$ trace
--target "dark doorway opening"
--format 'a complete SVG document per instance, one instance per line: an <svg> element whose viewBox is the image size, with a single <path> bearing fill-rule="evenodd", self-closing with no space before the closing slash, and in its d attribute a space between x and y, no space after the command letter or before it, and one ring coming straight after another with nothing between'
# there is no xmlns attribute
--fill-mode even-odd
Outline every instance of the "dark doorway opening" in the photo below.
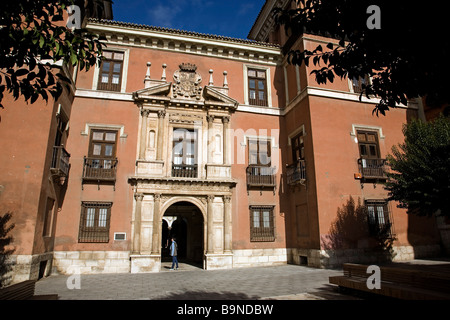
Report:
<svg viewBox="0 0 450 320"><path fill-rule="evenodd" d="M162 225L162 233L161 245L162 243L161 258L161 262L168 262L172 261L170 254L171 237L175 236L178 247L178 259L180 263L185 263L201 267L203 266L204 238L204 225L203 216L198 207L191 203L182 201L174 204L167 209L164 215Z"/></svg>

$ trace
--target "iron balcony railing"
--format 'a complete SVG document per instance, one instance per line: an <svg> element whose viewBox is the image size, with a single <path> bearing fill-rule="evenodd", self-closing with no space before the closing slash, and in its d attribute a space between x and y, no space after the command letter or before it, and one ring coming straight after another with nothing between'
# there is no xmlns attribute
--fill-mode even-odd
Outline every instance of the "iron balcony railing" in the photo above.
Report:
<svg viewBox="0 0 450 320"><path fill-rule="evenodd" d="M305 182L306 178L306 169L305 162L304 160L300 160L295 164L293 164L286 167L286 174L287 184L290 185L300 184Z"/></svg>
<svg viewBox="0 0 450 320"><path fill-rule="evenodd" d="M84 157L83 175L83 179L87 180L108 181L116 181L116 175L118 160L117 158L96 158Z"/></svg>
<svg viewBox="0 0 450 320"><path fill-rule="evenodd" d="M172 177L191 178L197 178L198 176L198 167L196 164L192 165L180 164L172 164Z"/></svg>
<svg viewBox="0 0 450 320"><path fill-rule="evenodd" d="M57 174L61 176L68 176L70 165L69 163L70 155L63 147L64 146L54 146L53 149L51 168L52 169L56 170Z"/></svg>
<svg viewBox="0 0 450 320"><path fill-rule="evenodd" d="M276 169L275 167L261 166L250 166L246 168L247 180L247 185L250 187L276 187L276 179L275 175Z"/></svg>
<svg viewBox="0 0 450 320"><path fill-rule="evenodd" d="M387 163L386 159L381 159L375 158L373 159L362 158L358 159L359 171L361 174L363 179L387 179L386 173L387 167Z"/></svg>

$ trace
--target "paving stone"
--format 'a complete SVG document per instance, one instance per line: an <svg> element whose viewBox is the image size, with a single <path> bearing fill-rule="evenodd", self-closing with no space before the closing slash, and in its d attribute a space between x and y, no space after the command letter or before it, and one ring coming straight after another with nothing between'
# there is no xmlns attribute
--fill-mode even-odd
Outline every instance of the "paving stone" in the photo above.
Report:
<svg viewBox="0 0 450 320"><path fill-rule="evenodd" d="M123 274L83 274L79 276L80 289L68 289L66 283L69 277L65 275L55 275L39 280L36 285L36 295L53 294L58 294L59 299L107 300L112 299L185 299L189 300L202 299L212 300L219 299L261 299L271 297L283 297L292 296L296 299L319 299L311 293L325 288L329 291L333 291L328 281L329 276L342 274L341 270L319 269L295 265L286 265L271 267L243 268L223 270L204 270L180 263L180 270L168 271L163 271L159 273ZM346 296L337 296L344 300Z"/></svg>

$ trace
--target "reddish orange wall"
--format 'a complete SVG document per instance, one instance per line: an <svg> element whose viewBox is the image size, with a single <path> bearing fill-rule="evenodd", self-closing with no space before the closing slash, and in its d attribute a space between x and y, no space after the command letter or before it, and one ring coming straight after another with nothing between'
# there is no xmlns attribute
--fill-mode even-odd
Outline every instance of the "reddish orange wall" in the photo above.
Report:
<svg viewBox="0 0 450 320"><path fill-rule="evenodd" d="M1 208L0 215L10 211L13 215L12 222L16 225L11 234L14 238L15 254L30 254L44 252L50 248L51 243L42 236L42 228L47 197L54 194L48 181L52 151L55 133L57 103L49 102L48 104L40 100L31 105L24 102L20 98L16 102L11 96L5 95L3 102L5 109L0 111L1 120L0 127L1 144L0 161L2 168L0 172L2 190L0 194Z"/></svg>
<svg viewBox="0 0 450 320"><path fill-rule="evenodd" d="M355 137L350 135L352 124L367 126L380 127L384 136L379 138L381 157L385 158L391 151L392 146L403 141L402 124L406 122L406 110L400 108L390 110L388 116L375 117L372 112L374 105L340 100L333 100L317 97L311 97L311 116L312 136L314 151L315 176L317 188L318 210L320 232L321 236L328 234L331 224L335 221L337 209L345 203L350 195L355 199L382 199L388 196L381 183L376 184L368 183L361 185L360 181L353 178L353 174L358 172L357 160L359 156L358 144L354 142ZM397 245L409 245L411 236L415 237L408 228L408 217L406 210L397 208L396 204L392 202L391 206L394 222L394 226L398 239ZM416 229L413 233L424 234L433 234L434 220L423 219L423 230Z"/></svg>
<svg viewBox="0 0 450 320"><path fill-rule="evenodd" d="M197 71L202 77L201 87L209 84L209 70L213 69L213 78L214 86L222 87L224 79L223 72L227 70L227 75L229 91L229 96L242 104L244 103L244 70L242 62L233 60L216 57L207 57L194 54L184 53L177 53L166 51L141 48L133 48L127 47L130 51L129 56L128 75L126 88L126 92L130 93L144 88L143 82L147 69L146 63L151 61L151 66L150 71L152 79L160 80L163 70L162 65L167 64L166 73L168 82L173 82L173 73L178 70L181 63L191 63L197 65ZM282 87L284 82L283 75L274 67L270 67L271 78L272 102L273 107L277 107L280 96L283 97L284 93ZM94 76L93 68L87 72L82 72L78 74L77 81L77 88L91 89ZM108 49L120 48L124 47L109 44ZM250 65L258 65L251 62Z"/></svg>
<svg viewBox="0 0 450 320"><path fill-rule="evenodd" d="M235 139L234 144L235 154L234 163L232 166L232 178L238 181L233 196L233 249L258 248L279 248L285 246L285 220L286 212L280 209L280 200L279 196L282 189L281 174L281 168L282 164L279 146L272 148L272 166L276 166L278 170L276 176L277 186L275 192L271 188L266 188L262 190L247 190L246 177L246 169L248 165L248 144L242 147L241 142L243 142L242 135L238 135L240 139ZM253 131L263 136L274 136L278 145L279 125L279 117L242 112L238 112L232 115L231 126L233 130L240 131L245 134L254 135ZM274 205L275 231L275 242L250 242L250 216L249 205ZM236 156L237 152L245 152L245 163L238 164L241 160Z"/></svg>
<svg viewBox="0 0 450 320"><path fill-rule="evenodd" d="M73 113L70 124L70 138L67 147L68 152L72 154L71 161L71 168L67 193L63 209L59 214L57 229L57 237L54 250L128 250L129 246L133 200L132 188L128 181L128 177L134 175L135 169L138 123L139 125L139 109L135 103L97 99L77 98L73 105ZM83 157L88 155L89 141L89 135L81 135L85 130L86 123L95 124L123 125L126 138L118 138L116 155L119 160L117 170L117 177L115 189L108 185L84 184L82 188ZM110 242L106 244L78 243L78 232L82 201L109 201L113 202L111 210L110 233ZM113 241L113 232L127 232L127 241Z"/></svg>

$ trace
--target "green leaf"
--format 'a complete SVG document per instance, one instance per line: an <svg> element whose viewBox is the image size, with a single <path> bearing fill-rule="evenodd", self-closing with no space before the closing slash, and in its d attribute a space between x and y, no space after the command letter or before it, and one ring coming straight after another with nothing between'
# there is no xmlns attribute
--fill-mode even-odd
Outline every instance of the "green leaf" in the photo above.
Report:
<svg viewBox="0 0 450 320"><path fill-rule="evenodd" d="M44 37L42 36L40 36L39 43L39 47L42 48L43 48L45 41Z"/></svg>
<svg viewBox="0 0 450 320"><path fill-rule="evenodd" d="M73 52L70 57L70 62L71 60L72 65L76 65L77 61L78 61L78 57L77 57L76 53Z"/></svg>
<svg viewBox="0 0 450 320"><path fill-rule="evenodd" d="M56 60L58 59L60 55L59 53L60 47L58 42L56 42L55 45L55 56L56 54L55 58Z"/></svg>

